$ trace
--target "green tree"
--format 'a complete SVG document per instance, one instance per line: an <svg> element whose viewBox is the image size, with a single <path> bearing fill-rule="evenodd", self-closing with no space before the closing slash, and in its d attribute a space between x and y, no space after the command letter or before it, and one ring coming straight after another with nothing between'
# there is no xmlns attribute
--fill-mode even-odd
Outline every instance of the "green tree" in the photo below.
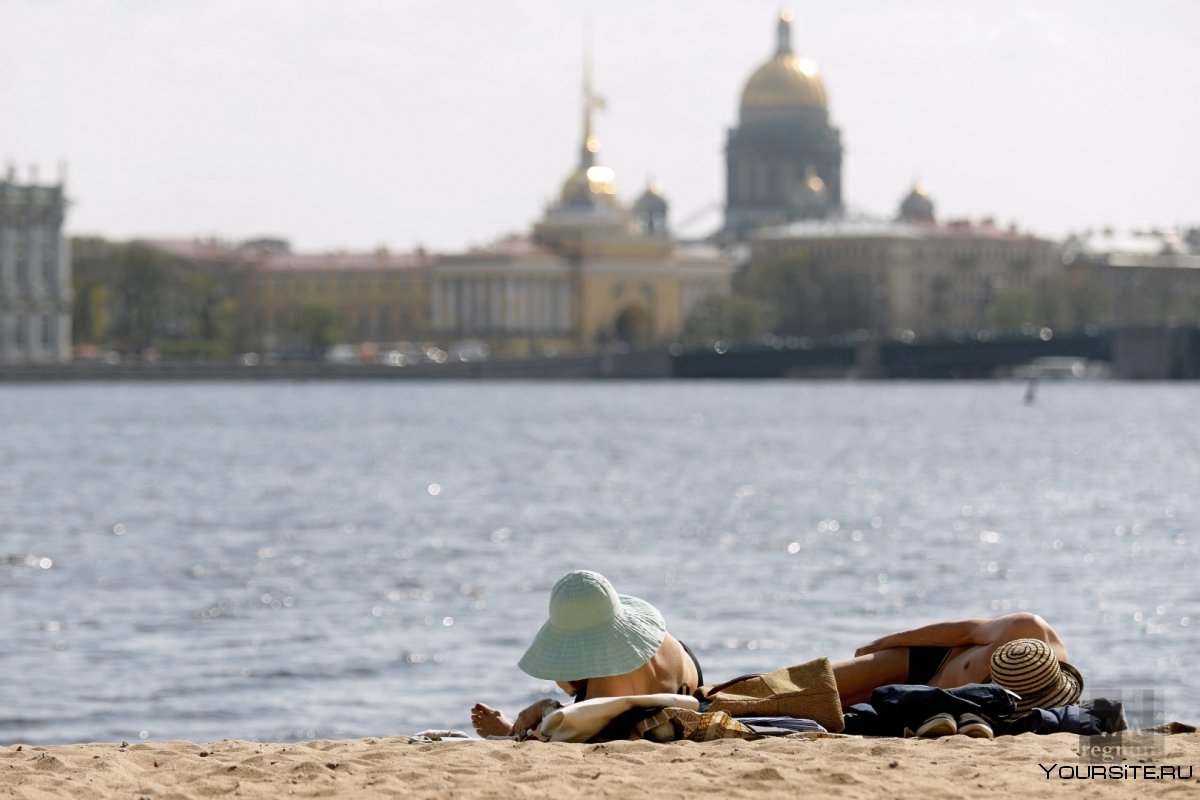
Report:
<svg viewBox="0 0 1200 800"><path fill-rule="evenodd" d="M140 351L156 344L156 329L167 321L166 304L171 258L164 253L144 243L135 241L125 245L119 266L117 286L118 300L125 313L123 334L129 348Z"/></svg>
<svg viewBox="0 0 1200 800"><path fill-rule="evenodd" d="M773 320L773 332L783 335L823 335L829 332L829 310L827 302L827 284L821 271L806 253L794 252L770 259L746 263L735 277L734 288L737 294L762 303Z"/></svg>
<svg viewBox="0 0 1200 800"><path fill-rule="evenodd" d="M106 341L111 323L111 293L109 287L93 280L81 280L76 276L73 292L74 301L72 311L72 335L75 343L101 344Z"/></svg>
<svg viewBox="0 0 1200 800"><path fill-rule="evenodd" d="M693 307L684 321L682 339L686 344L705 345L718 340L737 342L751 342L760 340L775 324L777 313L775 309L758 299L734 294L712 294L703 298Z"/></svg>
<svg viewBox="0 0 1200 800"><path fill-rule="evenodd" d="M110 339L115 321L115 303L112 292L116 282L117 246L100 238L87 237L73 239L71 244L73 296L72 319L72 334L75 344L86 343L106 346L111 344Z"/></svg>
<svg viewBox="0 0 1200 800"><path fill-rule="evenodd" d="M1018 289L998 289L993 296L990 310L991 326L1002 329L1010 329L1017 328L1025 324L1045 321L1034 319L1034 298L1031 292Z"/></svg>
<svg viewBox="0 0 1200 800"><path fill-rule="evenodd" d="M227 259L195 260L175 256L144 242L112 242L92 236L72 240L72 269L74 288L73 320L75 341L136 351L152 346L172 355L223 356L235 351L239 344L237 295L244 270L234 254Z"/></svg>
<svg viewBox="0 0 1200 800"><path fill-rule="evenodd" d="M307 304L300 309L298 324L299 332L307 348L316 356L323 356L326 350L340 339L342 334L342 321L340 313L335 307L325 304Z"/></svg>

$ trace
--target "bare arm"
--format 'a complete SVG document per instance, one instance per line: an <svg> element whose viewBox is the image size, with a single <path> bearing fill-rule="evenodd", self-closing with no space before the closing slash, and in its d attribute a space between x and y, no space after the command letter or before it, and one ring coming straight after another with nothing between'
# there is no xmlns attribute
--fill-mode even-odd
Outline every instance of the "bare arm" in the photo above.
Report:
<svg viewBox="0 0 1200 800"><path fill-rule="evenodd" d="M1021 638L1037 638L1048 642L1055 650L1059 658L1066 659L1065 646L1054 630L1038 615L1027 613L1018 613L991 619L987 618L937 623L885 636L859 648L855 656L867 655L887 648L929 646L951 647L987 645L995 645Z"/></svg>
<svg viewBox="0 0 1200 800"><path fill-rule="evenodd" d="M935 646L952 647L985 643L976 640L981 627L989 621L985 619L973 619L953 622L936 623L909 630L883 636L857 649L855 656L867 655L885 649L897 647Z"/></svg>
<svg viewBox="0 0 1200 800"><path fill-rule="evenodd" d="M562 707L561 703L552 699L544 699L535 702L520 712L510 731L510 735L521 737L538 728L544 717L552 711Z"/></svg>

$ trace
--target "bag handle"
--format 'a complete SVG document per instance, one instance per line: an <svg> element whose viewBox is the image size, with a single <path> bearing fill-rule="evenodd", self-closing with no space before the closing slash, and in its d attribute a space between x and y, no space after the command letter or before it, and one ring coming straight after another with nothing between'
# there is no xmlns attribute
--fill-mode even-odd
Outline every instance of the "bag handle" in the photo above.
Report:
<svg viewBox="0 0 1200 800"><path fill-rule="evenodd" d="M693 695L698 699L704 700L721 691L728 688L733 685L752 678L762 677L764 673L749 673L709 687L699 687Z"/></svg>

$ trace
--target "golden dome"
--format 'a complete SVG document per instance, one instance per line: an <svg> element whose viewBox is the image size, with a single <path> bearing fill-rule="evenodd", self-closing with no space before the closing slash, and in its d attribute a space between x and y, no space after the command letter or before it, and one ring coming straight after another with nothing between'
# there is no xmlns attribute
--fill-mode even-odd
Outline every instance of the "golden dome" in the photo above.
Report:
<svg viewBox="0 0 1200 800"><path fill-rule="evenodd" d="M791 49L791 12L783 11L778 24L776 54L754 72L746 84L741 97L741 109L770 109L807 107L827 109L826 89L815 64L811 60L799 57Z"/></svg>
<svg viewBox="0 0 1200 800"><path fill-rule="evenodd" d="M616 191L614 173L609 167L595 165L581 165L564 181L561 193L562 201L568 204L590 194L607 198L615 195Z"/></svg>

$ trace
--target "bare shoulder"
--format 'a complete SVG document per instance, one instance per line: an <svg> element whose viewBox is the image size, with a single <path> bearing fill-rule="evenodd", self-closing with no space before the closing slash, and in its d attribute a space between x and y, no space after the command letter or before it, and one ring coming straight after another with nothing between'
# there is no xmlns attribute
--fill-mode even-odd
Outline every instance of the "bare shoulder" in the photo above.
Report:
<svg viewBox="0 0 1200 800"><path fill-rule="evenodd" d="M1067 656L1065 644L1062 639L1050 624L1038 614L1029 612L1020 612L999 617L985 622L981 628L984 640L994 648L1016 639L1027 638L1039 639L1050 644L1058 658L1065 660Z"/></svg>
<svg viewBox="0 0 1200 800"><path fill-rule="evenodd" d="M699 676L696 664L683 645L669 633L665 636L663 644L656 655L664 657L660 663L660 684L668 691L675 691L684 685L693 690L698 687Z"/></svg>
<svg viewBox="0 0 1200 800"><path fill-rule="evenodd" d="M590 679L588 685L588 697L623 696L664 692L674 692L684 685L694 689L698 678L695 667L678 640L667 633L658 650L647 662L631 672L623 675L602 677Z"/></svg>

